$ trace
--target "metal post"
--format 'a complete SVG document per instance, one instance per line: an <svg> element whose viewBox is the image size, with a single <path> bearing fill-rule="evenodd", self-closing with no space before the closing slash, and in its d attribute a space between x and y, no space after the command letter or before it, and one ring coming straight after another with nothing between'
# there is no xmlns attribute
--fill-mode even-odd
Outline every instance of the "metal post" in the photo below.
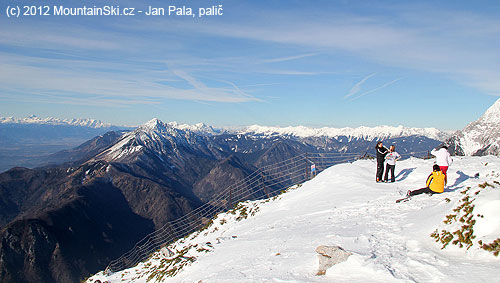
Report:
<svg viewBox="0 0 500 283"><path fill-rule="evenodd" d="M309 180L310 179L309 172L309 165L308 158L308 154L306 151L305 156L305 180Z"/></svg>
<svg viewBox="0 0 500 283"><path fill-rule="evenodd" d="M232 209L232 194L233 188L231 184L230 188L229 193L228 210Z"/></svg>
<svg viewBox="0 0 500 283"><path fill-rule="evenodd" d="M269 195L269 193L265 184L264 177L262 172L260 172L261 180L264 192L266 194L266 198L267 198L271 197Z"/></svg>

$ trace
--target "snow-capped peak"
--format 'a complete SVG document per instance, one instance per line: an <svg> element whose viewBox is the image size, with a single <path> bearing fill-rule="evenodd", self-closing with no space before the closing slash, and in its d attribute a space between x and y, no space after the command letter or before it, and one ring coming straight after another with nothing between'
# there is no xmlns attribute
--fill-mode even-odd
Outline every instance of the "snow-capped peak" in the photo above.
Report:
<svg viewBox="0 0 500 283"><path fill-rule="evenodd" d="M208 136L220 134L224 132L225 131L221 129L217 129L211 126L204 123L199 123L192 125L184 124L180 124L174 121L172 122L168 122L167 124L172 127L180 130L193 132L197 134Z"/></svg>
<svg viewBox="0 0 500 283"><path fill-rule="evenodd" d="M491 123L498 124L500 121L500 99L498 99L492 106L488 108L486 112L481 116L480 121L487 123Z"/></svg>
<svg viewBox="0 0 500 283"><path fill-rule="evenodd" d="M139 126L133 133L137 136L141 136L146 135L150 138L155 137L158 139L161 137L167 137L165 136L174 137L180 137L191 134L189 129L183 129L174 126L170 123L165 123L157 118L153 118L144 124Z"/></svg>
<svg viewBox="0 0 500 283"><path fill-rule="evenodd" d="M166 126L162 121L157 118L153 118L144 124L138 127L138 129L157 130L163 130Z"/></svg>
<svg viewBox="0 0 500 283"><path fill-rule="evenodd" d="M459 131L447 141L455 154L460 155L500 155L500 98L493 105L489 107L483 115L477 120L467 125L463 130Z"/></svg>
<svg viewBox="0 0 500 283"><path fill-rule="evenodd" d="M132 157L144 149L148 149L158 156L170 153L175 150L180 145L189 143L193 135L191 132L178 129L156 118L154 118L136 128L134 131L126 133L121 137L120 141L99 156L98 159L115 160Z"/></svg>

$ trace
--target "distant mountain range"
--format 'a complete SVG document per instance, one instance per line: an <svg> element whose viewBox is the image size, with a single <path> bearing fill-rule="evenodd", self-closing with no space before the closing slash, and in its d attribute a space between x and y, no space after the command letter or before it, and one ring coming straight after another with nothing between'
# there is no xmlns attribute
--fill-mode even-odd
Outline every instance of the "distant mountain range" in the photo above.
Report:
<svg viewBox="0 0 500 283"><path fill-rule="evenodd" d="M34 115L25 118L5 117L0 117L0 124L23 124L28 125L26 124L51 125L57 125L76 126L92 128L107 128L114 127L110 124L106 124L99 120L89 119L61 119L49 117L50 118L41 118Z"/></svg>
<svg viewBox="0 0 500 283"><path fill-rule="evenodd" d="M66 157L72 149L97 136L101 136L110 131L128 131L134 129L133 127L117 126L90 119L71 119L41 118L33 115L25 118L0 118L0 172L16 166L31 168L44 165L61 163L74 160L75 156L68 159L57 159L63 155L55 153L65 150ZM225 135L242 135L256 139L278 137L288 139L300 140L311 145L339 143L344 143L348 141L371 141L377 139L383 140L411 136L418 136L441 141L446 139L451 134L432 128L407 128L402 126L394 127L389 126L346 128L312 128L300 126L292 127L271 127L255 125L246 127L218 128L201 123L193 125L181 124L174 122L169 122L164 124L170 128L191 133L205 137Z"/></svg>
<svg viewBox="0 0 500 283"><path fill-rule="evenodd" d="M0 118L0 173L13 167L18 166L32 168L38 166L44 165L49 155L62 150L73 148L97 136L102 135L109 131L127 129L129 128L110 125L97 120L87 119L70 119L40 118L32 115L26 118Z"/></svg>
<svg viewBox="0 0 500 283"><path fill-rule="evenodd" d="M210 136L224 134L241 134L257 136L292 136L300 138L317 137L325 137L334 138L342 136L369 139L383 139L417 135L439 140L443 140L451 135L451 133L442 131L435 128L411 128L400 126L395 127L391 126L363 127L351 128L352 127L336 128L329 127L315 128L300 126L277 127L254 125L249 126L220 128L201 123L191 125L174 122L165 123L168 127L191 132L201 135ZM92 119L61 119L49 117L47 118L40 118L34 115L25 118L5 117L0 117L0 126L13 125L75 126L84 128L103 129L117 128L124 129L132 129L136 127L128 126L119 126ZM158 120L155 118L145 124L146 125Z"/></svg>
<svg viewBox="0 0 500 283"><path fill-rule="evenodd" d="M322 137L335 138L341 137L360 138L367 140L372 140L377 139L381 140L409 136L423 136L437 140L443 140L451 135L450 133L444 132L434 128L409 128L401 126L395 127L390 126L362 127L352 128L348 127L342 128L331 128L327 127L319 128L311 128L302 126L292 127L269 127L254 125L252 126L246 127L234 130L236 133L249 135L268 136L292 136L300 138Z"/></svg>
<svg viewBox="0 0 500 283"><path fill-rule="evenodd" d="M500 155L500 98L477 120L469 124L462 130L457 132L444 142L449 145L449 149L452 154L466 156L476 155L480 156L487 155Z"/></svg>
<svg viewBox="0 0 500 283"><path fill-rule="evenodd" d="M254 125L242 127L215 128L211 126L201 123L193 125L181 124L174 122L170 122L166 125L181 130L187 130L204 135L233 134L243 134L249 136L255 136L259 137L266 136L270 137L277 136L303 138L319 137L336 138L343 137L360 138L368 140L381 139L379 140L409 136L423 136L437 140L444 140L451 136L451 132L441 131L435 128L411 128L400 126L389 126L365 127L364 126L353 128L349 127L339 128L326 127L316 128L301 126L277 127Z"/></svg>

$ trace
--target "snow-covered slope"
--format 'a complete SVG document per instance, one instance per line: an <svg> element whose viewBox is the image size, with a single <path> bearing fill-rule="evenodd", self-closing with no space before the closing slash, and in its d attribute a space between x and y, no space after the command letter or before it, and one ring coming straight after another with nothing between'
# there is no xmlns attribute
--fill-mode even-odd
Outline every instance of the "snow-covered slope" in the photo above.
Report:
<svg viewBox="0 0 500 283"><path fill-rule="evenodd" d="M486 155L490 154L495 155L500 155L500 98L476 121L473 122L466 126L463 130L459 131L447 141L453 151L458 155L464 155L468 156L473 155Z"/></svg>
<svg viewBox="0 0 500 283"><path fill-rule="evenodd" d="M113 125L104 123L100 120L88 119L61 119L49 117L50 118L41 118L34 115L25 118L5 117L0 117L0 124L33 124L44 125L42 124L49 125L65 125L86 127L95 128L103 128L110 127Z"/></svg>
<svg viewBox="0 0 500 283"><path fill-rule="evenodd" d="M415 135L422 136L438 140L442 140L448 137L449 134L434 128L409 128L401 126L396 127L388 126L366 127L348 128L350 127L340 128L331 128L327 127L319 128L313 128L301 126L291 127L270 127L254 125L238 130L238 132L243 134L272 136L279 135L293 136L302 138L313 137L327 137L334 138L342 136L367 139L369 140L378 139L384 139Z"/></svg>
<svg viewBox="0 0 500 283"><path fill-rule="evenodd" d="M87 282L103 281L116 282L338 282L498 282L498 269L500 258L480 248L478 242L489 243L500 237L500 158L492 156L482 157L458 157L448 171L449 183L443 194L431 196L423 195L415 196L408 202L396 204L395 200L408 190L422 188L433 164L433 160L411 159L399 162L396 167L397 183L373 183L375 161L363 160L331 167L298 188L291 190L274 200L247 202L232 212L219 215L208 228L169 246L178 253L171 257L163 250L153 255L149 261L127 270L106 276L102 272L90 278ZM466 197L468 205L476 205L470 218L476 222L472 247L468 250L451 244L445 249L429 235L437 229L448 229L443 222L448 215L457 214L453 209L463 204ZM320 245L339 245L354 254L346 261L328 269L325 276L316 276L318 261L315 248Z"/></svg>

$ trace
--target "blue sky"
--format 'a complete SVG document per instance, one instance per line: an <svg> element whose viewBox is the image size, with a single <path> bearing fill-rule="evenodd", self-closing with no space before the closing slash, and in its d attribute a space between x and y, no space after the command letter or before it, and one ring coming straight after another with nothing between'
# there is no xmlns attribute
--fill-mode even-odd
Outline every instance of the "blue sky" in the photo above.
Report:
<svg viewBox="0 0 500 283"><path fill-rule="evenodd" d="M137 125L155 117L165 120L191 124L201 122L218 126L261 124L273 126L301 125L343 127L387 125L417 127L434 127L445 130L460 129L480 116L500 95L500 4L496 1L406 1L258 1L254 0L188 1L16 1L2 1L0 21L0 116L24 117L33 114L41 117L74 118L93 118L114 124ZM71 7L112 5L146 10L148 6L165 7L172 5L192 7L195 12L201 7L223 4L224 15L200 18L167 16L100 17L56 16L7 18L5 12L7 5L61 5Z"/></svg>

